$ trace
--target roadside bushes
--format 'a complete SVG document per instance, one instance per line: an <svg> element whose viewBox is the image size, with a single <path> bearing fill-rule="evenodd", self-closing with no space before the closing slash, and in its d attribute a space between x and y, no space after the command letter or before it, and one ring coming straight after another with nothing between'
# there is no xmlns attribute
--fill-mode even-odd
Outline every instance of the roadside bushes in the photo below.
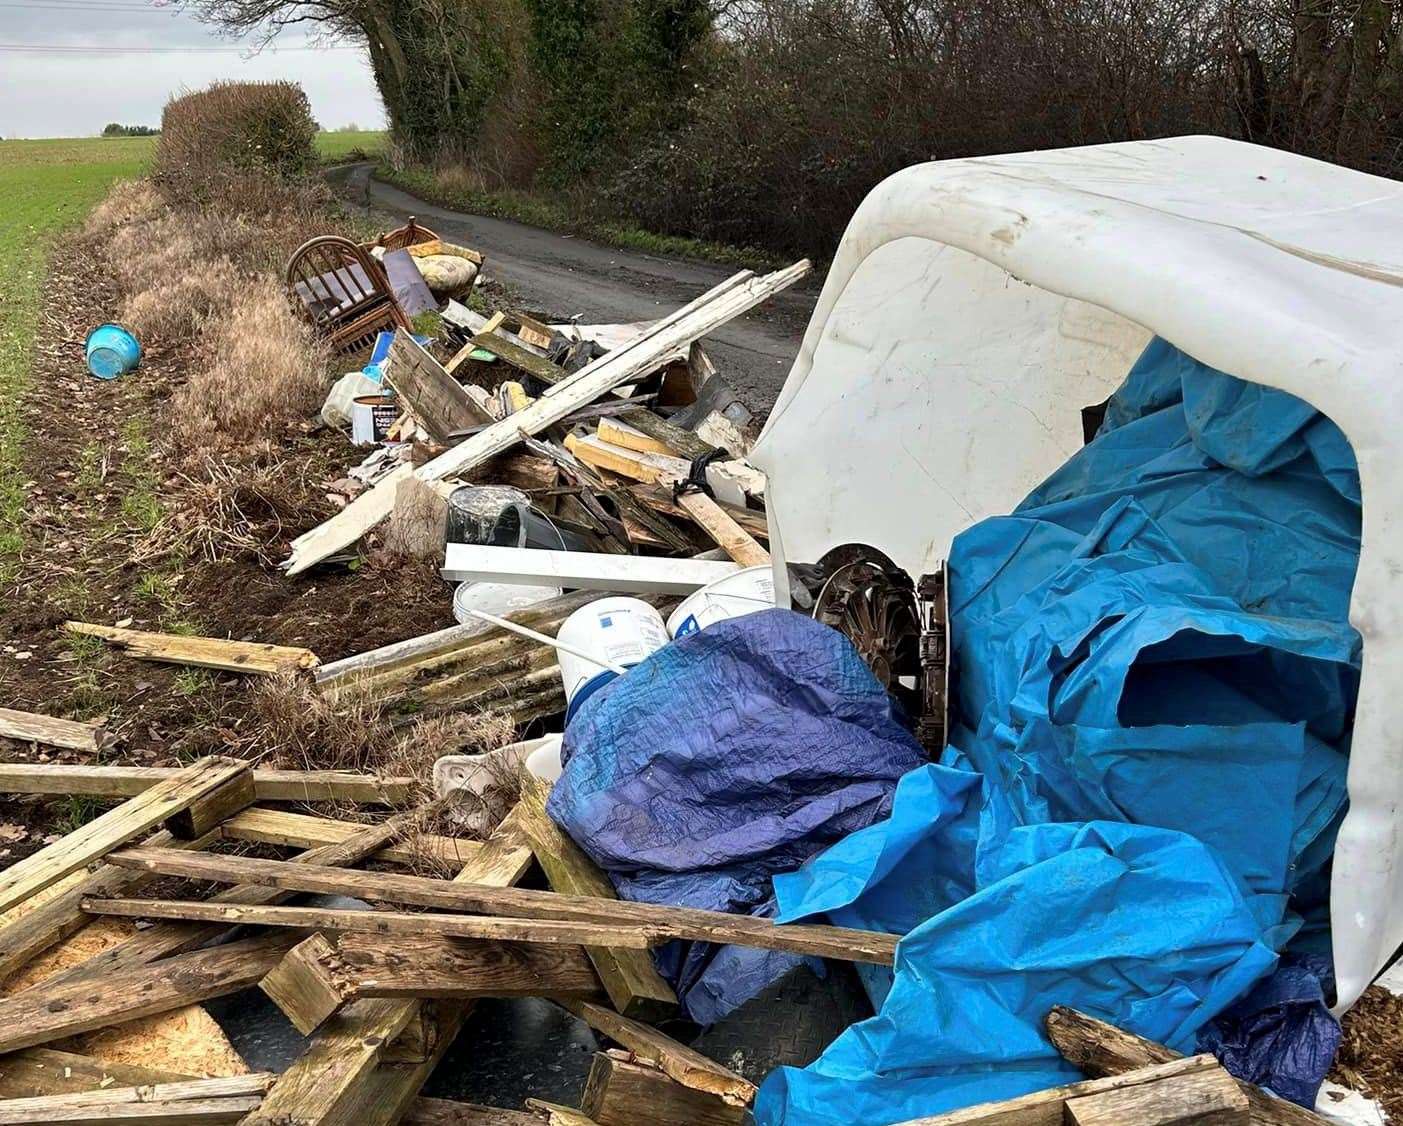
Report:
<svg viewBox="0 0 1403 1126"><path fill-rule="evenodd" d="M315 144L317 128L303 89L293 82L218 82L203 90L174 97L163 110L161 134L155 158L155 179L171 202L190 204L222 203L242 211L262 211L281 204L286 187L304 178L316 168L318 159Z"/></svg>

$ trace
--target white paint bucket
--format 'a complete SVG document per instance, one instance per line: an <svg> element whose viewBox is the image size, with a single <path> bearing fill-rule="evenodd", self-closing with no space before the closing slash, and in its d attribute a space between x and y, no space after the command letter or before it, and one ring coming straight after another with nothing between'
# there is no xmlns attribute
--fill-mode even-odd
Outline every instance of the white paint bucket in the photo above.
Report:
<svg viewBox="0 0 1403 1126"><path fill-rule="evenodd" d="M667 622L668 633L674 638L682 638L715 623L774 607L775 601L772 565L767 564L743 569L701 588L689 596L673 611Z"/></svg>
<svg viewBox="0 0 1403 1126"><path fill-rule="evenodd" d="M593 602L572 613L560 627L556 638L578 650L598 656L601 660L627 668L633 667L667 644L669 637L662 617L654 607L639 599L627 597L608 597ZM558 649L558 656L567 702L566 723L587 698L619 675L601 664Z"/></svg>
<svg viewBox="0 0 1403 1126"><path fill-rule="evenodd" d="M492 628L491 624L469 614L470 609L483 610L500 616L504 616L561 595L563 591L560 587L534 586L480 582L462 582L455 590L453 601L454 618L461 624L473 626L482 632Z"/></svg>

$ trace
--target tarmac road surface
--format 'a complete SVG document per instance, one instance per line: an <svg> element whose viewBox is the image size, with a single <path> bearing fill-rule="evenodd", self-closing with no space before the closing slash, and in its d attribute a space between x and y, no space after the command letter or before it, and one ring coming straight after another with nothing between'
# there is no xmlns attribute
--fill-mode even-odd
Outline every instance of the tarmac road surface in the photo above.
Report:
<svg viewBox="0 0 1403 1126"><path fill-rule="evenodd" d="M653 320L684 304L735 272L734 268L613 248L579 237L563 235L511 221L446 210L371 177L371 164L355 164L332 170L330 178L353 202L395 215L401 221L411 214L449 240L481 251L486 256L485 273L515 290L528 311L559 322L577 317L584 323L608 323ZM705 338L708 353L742 402L759 417L765 417L779 392L798 350L822 280L813 275Z"/></svg>

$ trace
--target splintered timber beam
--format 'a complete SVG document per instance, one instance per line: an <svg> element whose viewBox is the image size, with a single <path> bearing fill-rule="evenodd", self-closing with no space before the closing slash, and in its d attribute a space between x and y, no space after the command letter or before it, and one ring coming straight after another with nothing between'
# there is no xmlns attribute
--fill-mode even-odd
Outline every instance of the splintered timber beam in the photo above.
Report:
<svg viewBox="0 0 1403 1126"><path fill-rule="evenodd" d="M39 989L62 983L105 976L120 968L144 964L198 948L223 933L229 924L217 920L219 908L248 907L279 904L293 893L256 885L230 887L202 905L215 909L200 922L171 922L147 928L29 989ZM289 863L314 863L327 867L350 866L376 854L390 842L397 840L421 821L439 803L433 803L427 808L408 811L378 824L359 827L338 841L310 849L290 859Z"/></svg>
<svg viewBox="0 0 1403 1126"><path fill-rule="evenodd" d="M605 1053L596 1053L581 1099L581 1111L602 1126L632 1126L645 1121L655 1126L740 1126L747 1118L745 1109L725 1102L715 1096L678 1083L654 1066Z"/></svg>
<svg viewBox="0 0 1403 1126"><path fill-rule="evenodd" d="M786 269L760 278L744 270L653 325L636 340L597 359L555 385L525 409L495 423L416 470L401 467L332 518L295 540L286 571L296 575L356 541L390 513L399 481L412 473L427 481L459 475L519 443L522 433L536 434L568 416L575 409L597 399L621 385L651 372L670 351L708 334L806 275L812 265L805 259Z"/></svg>
<svg viewBox="0 0 1403 1126"><path fill-rule="evenodd" d="M629 1018L607 1007L590 1002L564 1001L563 1006L595 1030L629 1051L636 1058L661 1069L668 1077L684 1086L716 1096L732 1106L746 1106L752 1103L757 1092L756 1086L747 1079L651 1026Z"/></svg>
<svg viewBox="0 0 1403 1126"><path fill-rule="evenodd" d="M31 712L0 708L0 737L67 749L92 752L100 750L107 738L104 726L100 724L74 721Z"/></svg>
<svg viewBox="0 0 1403 1126"><path fill-rule="evenodd" d="M169 849L139 848L112 853L108 862L164 874L223 883L259 884L297 891L346 895L369 900L410 904L470 914L493 914L517 918L556 919L654 928L674 938L742 945L851 961L892 964L899 936L820 925L777 924L767 919L695 909L501 887L396 874L348 871L320 866L241 857L188 854Z"/></svg>
<svg viewBox="0 0 1403 1126"><path fill-rule="evenodd" d="M0 912L6 911L79 869L103 857L106 853L188 809L192 804L237 781L250 767L244 762L210 757L185 768L160 783L0 873Z"/></svg>
<svg viewBox="0 0 1403 1126"><path fill-rule="evenodd" d="M454 1000L530 996L593 997L601 995L597 978L578 945L547 948L526 944L444 939L440 937L399 935L391 939L359 934L342 934L334 939L316 933L295 947L259 985L301 1032L308 1034L347 1003L363 998L428 998Z"/></svg>
<svg viewBox="0 0 1403 1126"><path fill-rule="evenodd" d="M522 827L553 890L566 894L617 900L613 887L593 862L548 818L545 808L550 786L524 769L521 773L521 799ZM674 1014L677 1004L675 993L660 976L647 952L623 949L617 942L587 945L586 950L614 1007L624 1015L652 1022Z"/></svg>
<svg viewBox="0 0 1403 1126"><path fill-rule="evenodd" d="M146 1101L107 1105L58 1108L38 1108L25 1111L7 1111L0 1102L0 1126L28 1126L41 1123L68 1126L109 1126L113 1124L132 1123L141 1126L234 1126L243 1115L256 1108L262 1101L261 1095L194 1100Z"/></svg>
<svg viewBox="0 0 1403 1126"><path fill-rule="evenodd" d="M277 931L244 941L184 954L157 963L131 967L103 977L26 991L0 1000L0 1053L51 1042L93 1030L196 1004L253 986L274 967L297 938L296 932Z"/></svg>
<svg viewBox="0 0 1403 1126"><path fill-rule="evenodd" d="M454 431L492 420L471 398L461 385L407 332L399 329L391 342L385 376L413 415L436 441L445 442Z"/></svg>
<svg viewBox="0 0 1403 1126"><path fill-rule="evenodd" d="M284 1072L259 1109L243 1119L244 1126L395 1126L413 1104L415 1097L460 1030L472 1003L387 999L366 999L352 1002L318 1027L305 1052ZM532 861L515 812L509 814L485 843L482 852L460 871L459 879L506 887L522 877ZM427 1047L413 1060L391 1060L389 1049L407 1029L420 1028L416 1039Z"/></svg>
<svg viewBox="0 0 1403 1126"><path fill-rule="evenodd" d="M1065 1059L1093 1077L1114 1076L1181 1059L1180 1055L1164 1045L1140 1037L1070 1008L1057 1006L1050 1011L1045 1021L1048 1037ZM1257 1126L1325 1126L1329 1120L1306 1108L1269 1094L1254 1084L1239 1081L1239 1086L1247 1097L1250 1121Z"/></svg>
<svg viewBox="0 0 1403 1126"><path fill-rule="evenodd" d="M20 793L86 796L113 799L133 797L179 774L179 768L0 763L0 793ZM339 801L369 804L400 805L412 800L420 788L419 780L406 777L381 777L342 771L253 769L256 798L261 801Z"/></svg>
<svg viewBox="0 0 1403 1126"><path fill-rule="evenodd" d="M66 621L63 628L70 633L97 636L123 649L128 655L147 660L227 671L259 674L294 673L315 668L320 662L313 652L305 648L143 631L76 621Z"/></svg>
<svg viewBox="0 0 1403 1126"><path fill-rule="evenodd" d="M933 1116L908 1120L896 1126L1064 1126L1069 1100L1093 1097L1116 1091L1143 1087L1184 1076L1202 1076L1221 1069L1212 1055L1189 1057L1115 1076L1052 1088L1005 1101L982 1104ZM1119 1120L1145 1126L1152 1125L1136 1116Z"/></svg>

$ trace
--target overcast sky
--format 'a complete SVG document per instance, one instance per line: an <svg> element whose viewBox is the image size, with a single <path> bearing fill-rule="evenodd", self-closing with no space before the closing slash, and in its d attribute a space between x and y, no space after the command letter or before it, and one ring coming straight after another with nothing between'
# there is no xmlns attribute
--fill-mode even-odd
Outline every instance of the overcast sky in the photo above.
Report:
<svg viewBox="0 0 1403 1126"><path fill-rule="evenodd" d="M303 85L318 123L329 130L352 122L371 129L383 126L383 112L363 50L288 49L306 43L297 27L280 37L281 49L268 48L256 56L190 16L145 0L0 0L0 138L33 138L95 135L108 123L158 125L163 104L181 88L198 88L220 79L290 79ZM102 47L102 53L81 50Z"/></svg>

